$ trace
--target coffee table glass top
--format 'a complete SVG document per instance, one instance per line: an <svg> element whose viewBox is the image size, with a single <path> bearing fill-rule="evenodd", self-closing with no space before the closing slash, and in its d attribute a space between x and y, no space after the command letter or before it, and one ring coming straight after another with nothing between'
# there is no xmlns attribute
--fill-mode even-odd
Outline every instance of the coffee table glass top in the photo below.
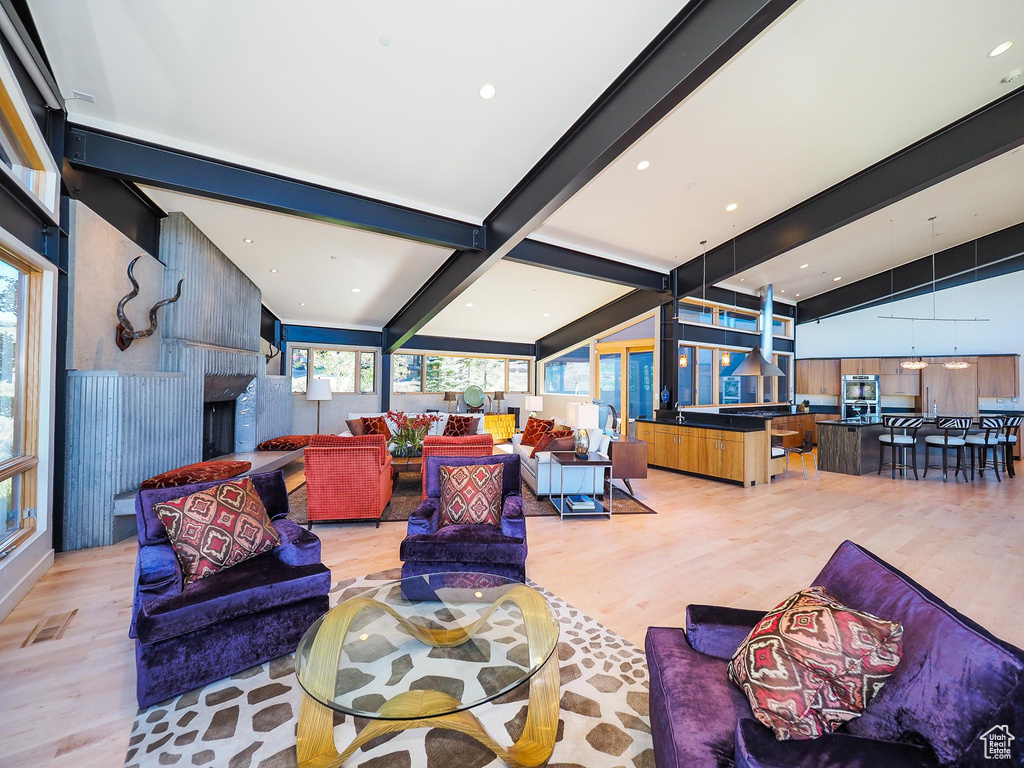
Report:
<svg viewBox="0 0 1024 768"><path fill-rule="evenodd" d="M296 675L304 691L316 701L339 712L375 719L404 720L431 717L462 711L494 699L524 683L545 664L557 645L558 624L550 606L539 592L519 582L492 575L475 573L448 573L402 579L349 597L314 623L300 641L296 656ZM409 691L423 691L423 698L410 708L408 696L403 697L405 706L388 708L390 700Z"/></svg>

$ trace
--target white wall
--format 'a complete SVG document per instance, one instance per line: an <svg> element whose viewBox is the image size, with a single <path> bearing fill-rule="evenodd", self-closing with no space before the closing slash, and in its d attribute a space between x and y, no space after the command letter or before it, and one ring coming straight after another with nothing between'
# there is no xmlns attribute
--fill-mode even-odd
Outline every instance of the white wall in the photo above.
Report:
<svg viewBox="0 0 1024 768"><path fill-rule="evenodd" d="M956 336L960 354L1024 354L1024 271L939 291L935 297L935 313L937 317L990 318L989 322L957 323ZM847 313L796 327L796 357L846 357L911 356L911 322L881 319L879 315L933 317L932 295L928 294L879 306ZM916 327L916 353L923 356L952 356L954 343L953 323L917 322ZM982 398L980 407L1016 409L1012 403L997 404L995 398ZM818 395L808 397L813 402L836 399ZM913 398L897 398L910 401L913 405Z"/></svg>

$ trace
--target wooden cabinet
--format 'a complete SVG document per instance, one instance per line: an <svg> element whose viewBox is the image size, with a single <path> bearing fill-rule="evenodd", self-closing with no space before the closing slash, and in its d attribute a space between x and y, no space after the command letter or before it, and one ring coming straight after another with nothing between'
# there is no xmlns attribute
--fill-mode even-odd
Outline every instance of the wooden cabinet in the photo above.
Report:
<svg viewBox="0 0 1024 768"><path fill-rule="evenodd" d="M978 358L977 368L979 397L1005 397L1010 398L1019 396L1019 355L1001 355L999 356L983 356Z"/></svg>
<svg viewBox="0 0 1024 768"><path fill-rule="evenodd" d="M742 440L723 439L721 435L717 436L710 435L700 440L699 473L710 476L735 481L742 481L744 476L744 446Z"/></svg>
<svg viewBox="0 0 1024 768"><path fill-rule="evenodd" d="M878 358L843 358L840 363L840 371L841 375L877 375L881 373L881 360Z"/></svg>
<svg viewBox="0 0 1024 768"><path fill-rule="evenodd" d="M978 365L970 365L967 369L950 370L943 367L942 363L955 358L928 358L930 365L920 372L920 411L931 413L933 401L937 403L940 415L966 415L977 416L979 411L978 390ZM976 363L977 358L961 358Z"/></svg>
<svg viewBox="0 0 1024 768"><path fill-rule="evenodd" d="M839 395L841 388L841 361L837 359L797 359L796 364L796 394L801 395L809 395L824 394Z"/></svg>
<svg viewBox="0 0 1024 768"><path fill-rule="evenodd" d="M905 370L900 373L882 373L880 377L880 387L882 395L896 395L917 396L921 395L920 382L920 372L915 370Z"/></svg>
<svg viewBox="0 0 1024 768"><path fill-rule="evenodd" d="M703 473L701 466L701 449L704 439L702 434L703 430L689 429L682 429L679 439L678 470L694 473Z"/></svg>
<svg viewBox="0 0 1024 768"><path fill-rule="evenodd" d="M770 446L766 431L738 432L707 427L693 427L670 424L655 424L638 422L637 439L646 440L654 448L648 454L650 464L663 468L703 475L714 478L738 482L748 485L769 481L770 477Z"/></svg>
<svg viewBox="0 0 1024 768"><path fill-rule="evenodd" d="M654 446L652 462L656 465L678 470L678 436L675 428L657 424L654 429Z"/></svg>
<svg viewBox="0 0 1024 768"><path fill-rule="evenodd" d="M902 371L900 363L904 358L888 358L880 358L880 376L893 375L899 375Z"/></svg>

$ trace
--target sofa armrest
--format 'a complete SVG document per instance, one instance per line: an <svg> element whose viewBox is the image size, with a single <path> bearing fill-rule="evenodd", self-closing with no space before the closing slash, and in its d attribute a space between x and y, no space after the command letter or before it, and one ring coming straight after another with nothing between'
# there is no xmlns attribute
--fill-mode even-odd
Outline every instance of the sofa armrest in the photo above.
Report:
<svg viewBox="0 0 1024 768"><path fill-rule="evenodd" d="M706 605L688 605L686 611L686 637L692 648L698 652L724 660L729 660L741 643L767 612Z"/></svg>
<svg viewBox="0 0 1024 768"><path fill-rule="evenodd" d="M171 544L166 543L138 546L132 616L129 631L129 637L135 637L135 626L136 620L145 603L155 599L172 596L180 593L183 588L183 577L179 562Z"/></svg>
<svg viewBox="0 0 1024 768"><path fill-rule="evenodd" d="M522 442L523 432L518 432L513 435L512 440L513 450L519 446Z"/></svg>
<svg viewBox="0 0 1024 768"><path fill-rule="evenodd" d="M502 533L506 536L516 538L526 539L526 529L523 499L519 493L510 493L505 496L503 503L501 521Z"/></svg>
<svg viewBox="0 0 1024 768"><path fill-rule="evenodd" d="M438 524L439 502L438 498L428 497L412 512L409 518L407 531L407 535L426 534L432 534L436 532Z"/></svg>
<svg viewBox="0 0 1024 768"><path fill-rule="evenodd" d="M286 565L295 566L316 565L321 563L321 542L315 534L306 530L291 520L283 518L272 521L281 539L281 544L272 550L275 557Z"/></svg>

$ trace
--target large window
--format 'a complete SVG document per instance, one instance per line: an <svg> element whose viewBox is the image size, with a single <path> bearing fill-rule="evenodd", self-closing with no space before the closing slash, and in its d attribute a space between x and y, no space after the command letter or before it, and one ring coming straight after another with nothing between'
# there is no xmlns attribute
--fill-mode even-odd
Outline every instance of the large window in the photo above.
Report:
<svg viewBox="0 0 1024 768"><path fill-rule="evenodd" d="M310 377L329 379L333 393L362 394L371 394L375 392L376 370L376 351L370 350L294 347L291 350L291 389L293 393L304 394L307 390L307 384Z"/></svg>
<svg viewBox="0 0 1024 768"><path fill-rule="evenodd" d="M746 310L700 301L696 299L681 299L678 304L677 314L679 323L713 325L757 334L759 326L759 312ZM773 315L773 336L792 338L792 319L781 315Z"/></svg>
<svg viewBox="0 0 1024 768"><path fill-rule="evenodd" d="M773 377L735 376L734 372L748 355L744 350L697 346L690 343L680 343L678 357L678 401L684 406L723 406L761 403L788 402L790 398L790 386L791 355L787 353L777 353L773 356L775 364L783 371L783 376Z"/></svg>
<svg viewBox="0 0 1024 768"><path fill-rule="evenodd" d="M397 354L393 356L393 391L397 393L428 393L463 392L469 385L477 385L486 392L528 392L530 361L526 359L429 354L425 355Z"/></svg>
<svg viewBox="0 0 1024 768"><path fill-rule="evenodd" d="M559 357L546 362L544 366L544 392L550 394L589 395L590 367L590 350L589 345L580 347Z"/></svg>

